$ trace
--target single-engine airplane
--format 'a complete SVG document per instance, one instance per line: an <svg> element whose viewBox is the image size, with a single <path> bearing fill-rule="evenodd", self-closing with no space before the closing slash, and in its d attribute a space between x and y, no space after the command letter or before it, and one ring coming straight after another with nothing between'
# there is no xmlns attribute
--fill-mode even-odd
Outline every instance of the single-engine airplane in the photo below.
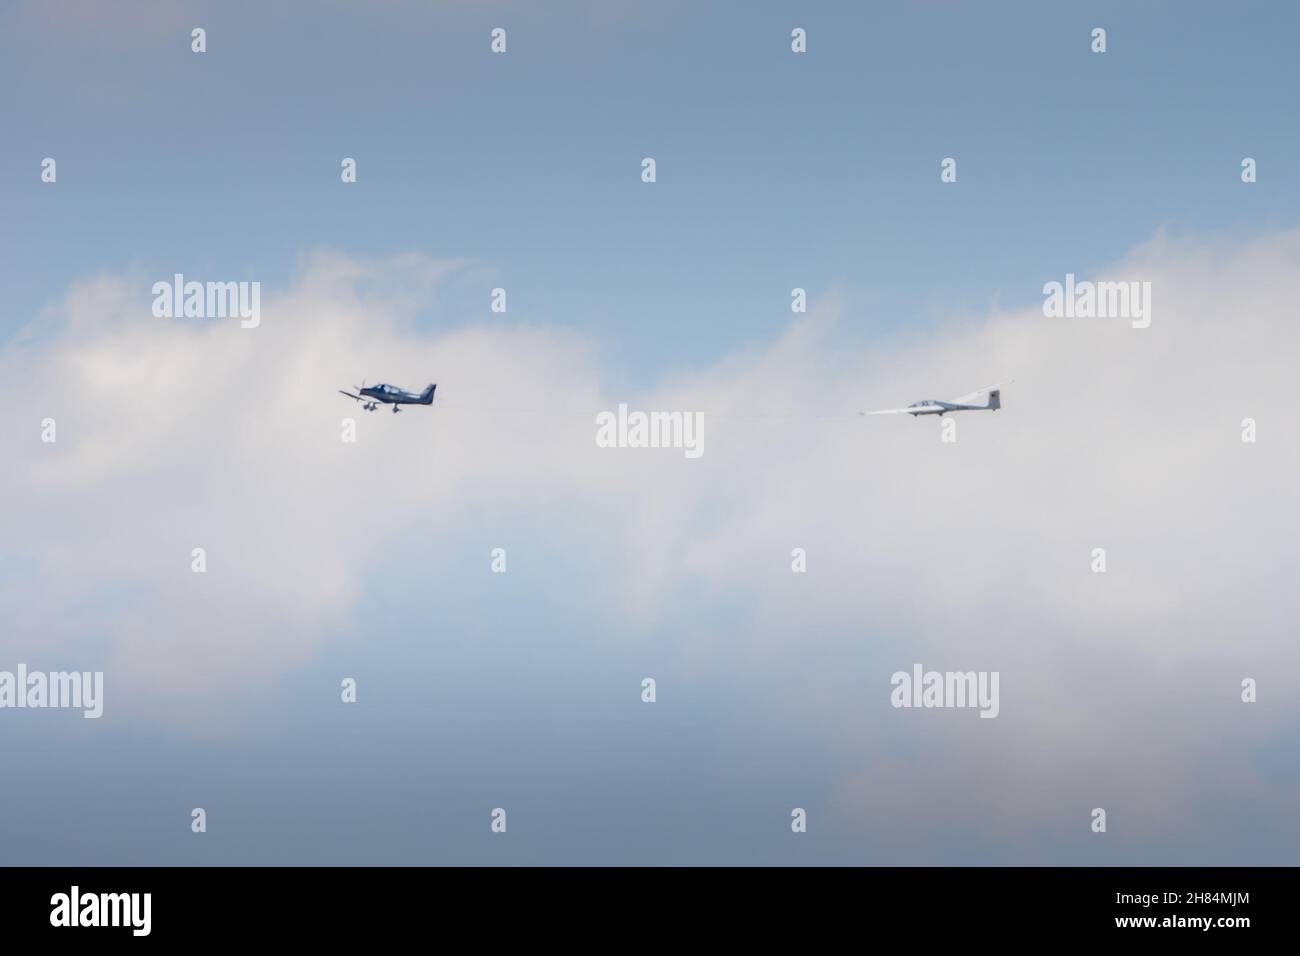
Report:
<svg viewBox="0 0 1300 956"><path fill-rule="evenodd" d="M940 415L961 410L997 410L1001 407L1000 392L1000 385L991 385L950 401L926 400L916 402L904 408L900 408L859 413L860 415L909 414L914 416L927 415ZM970 404L971 401L987 393L988 397L987 404Z"/></svg>
<svg viewBox="0 0 1300 956"><path fill-rule="evenodd" d="M362 386L356 386L360 394L339 390L341 394L363 403L363 408L368 411L374 411L379 404L392 404L394 413L399 412L401 404L422 405L432 405L436 384L430 384L420 393L409 392L391 385L383 384L367 387L363 382Z"/></svg>

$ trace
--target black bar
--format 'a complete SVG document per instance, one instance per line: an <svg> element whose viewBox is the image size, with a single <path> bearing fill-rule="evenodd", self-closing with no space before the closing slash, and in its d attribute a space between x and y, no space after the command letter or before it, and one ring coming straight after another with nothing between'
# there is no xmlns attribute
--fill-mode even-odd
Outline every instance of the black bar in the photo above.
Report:
<svg viewBox="0 0 1300 956"><path fill-rule="evenodd" d="M260 941L401 942L415 932L449 943L463 932L479 942L513 940L536 945L572 938L681 943L684 933L762 944L783 940L798 944L846 933L860 941L902 931L922 944L944 939L972 941L1096 938L1184 942L1199 938L1224 943L1287 931L1286 903L1296 872L1279 868L926 868L636 869L240 868L0 868L4 886L0 911L6 939L34 938L52 943L74 934L80 944L145 938L174 944ZM118 915L119 926L54 926L51 920L69 922L74 885L80 902L78 921ZM144 925L143 895L128 909L123 896L113 896L103 910L101 894L149 894L148 934L135 935Z"/></svg>

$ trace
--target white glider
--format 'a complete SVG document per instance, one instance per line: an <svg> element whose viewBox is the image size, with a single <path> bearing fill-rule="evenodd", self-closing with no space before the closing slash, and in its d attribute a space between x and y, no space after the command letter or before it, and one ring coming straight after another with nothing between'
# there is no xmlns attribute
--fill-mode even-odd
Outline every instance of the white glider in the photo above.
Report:
<svg viewBox="0 0 1300 956"><path fill-rule="evenodd" d="M943 415L949 412L964 410L997 410L1001 407L1000 392L1001 384L993 384L949 401L933 400L923 400L902 408L865 412L859 412L860 415L909 414L914 416L927 415ZM986 404L969 404L985 393L988 397Z"/></svg>

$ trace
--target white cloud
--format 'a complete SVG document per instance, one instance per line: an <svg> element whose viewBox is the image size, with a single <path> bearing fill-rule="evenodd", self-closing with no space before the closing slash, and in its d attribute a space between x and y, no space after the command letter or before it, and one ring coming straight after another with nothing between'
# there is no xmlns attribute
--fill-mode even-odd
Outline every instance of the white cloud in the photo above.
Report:
<svg viewBox="0 0 1300 956"><path fill-rule="evenodd" d="M597 354L568 332L499 322L428 333L408 321L412 308L451 267L412 256L378 264L317 255L289 291L263 294L263 325L152 319L146 278L95 280L78 288L0 359L11 397L2 414L14 448L0 491L20 506L0 520L12 564L27 569L0 592L7 628L0 654L35 665L99 654L138 712L164 714L177 698L211 699L234 673L291 671L345 630L367 573L402 531L421 526L434 538L475 520L466 503L496 502L511 515L544 509L607 547L572 594L625 641L679 635L669 649L687 673L733 673L751 687L753 707L848 766L834 812L918 805L905 781L969 800L939 828L981 820L1005 837L1023 808L1079 803L1085 827L1092 785L1106 779L1114 801L1156 819L1180 788L1221 776L1252 781L1250 744L1292 725L1300 681L1294 642L1298 450L1291 428L1300 283L1300 233L1286 233L1233 249L1155 241L1137 250L1112 275L1153 282L1154 322L1142 331L1121 320L1049 320L1034 306L949 330L924 345L858 355L837 351L833 302L774 342L640 396L604 394ZM917 662L940 669L1000 669L1003 715L994 722L941 713L900 713L887 707L889 673ZM617 404L706 412L706 455L595 448L594 414ZM959 416L957 444L940 443L937 419L853 417L857 410L951 395L1012 375L1001 412ZM411 387L439 382L435 408L368 415L334 392L364 375ZM1252 737L1222 732L1244 676L1262 682ZM207 547L210 573L190 574L189 550ZM921 772L925 755L960 754L951 767ZM39 443L39 421L58 418L58 445ZM338 440L342 416L359 420L358 444ZM1109 573L1090 573L1091 548L1108 549ZM809 573L790 573L789 552L807 548ZM1240 421L1258 419L1259 443L1241 443ZM709 627L716 608L727 608L728 629ZM914 813L897 838L930 825ZM915 742L915 758L896 754L898 740ZM1059 276L1026 276L1028 289Z"/></svg>

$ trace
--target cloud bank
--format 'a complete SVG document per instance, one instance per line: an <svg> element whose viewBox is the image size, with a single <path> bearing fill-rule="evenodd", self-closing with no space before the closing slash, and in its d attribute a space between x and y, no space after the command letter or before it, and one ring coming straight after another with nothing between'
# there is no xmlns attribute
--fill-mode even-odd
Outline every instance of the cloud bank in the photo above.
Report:
<svg viewBox="0 0 1300 956"><path fill-rule="evenodd" d="M726 683L747 720L829 760L839 781L816 811L895 861L941 862L945 840L984 835L1018 860L1093 859L1087 812L1107 806L1114 839L1187 840L1226 804L1261 821L1280 852L1297 848L1295 767L1280 772L1265 756L1293 741L1300 673L1294 639L1298 456L1289 425L1299 333L1300 232L1229 247L1155 238L1102 277L1152 282L1153 323L1137 331L1125 320L1045 319L1033 294L1054 276L1026 277L1028 308L955 324L928 340L857 353L838 344L854 309L828 296L778 338L636 395L620 391L598 347L556 327L519 325L502 316L450 317L432 330L414 318L432 289L460 266L411 255L375 262L318 252L287 290L263 290L261 327L245 331L234 320L153 319L148 276L102 277L81 283L0 352L10 398L1 412L9 462L0 479L5 501L0 662L106 671L105 720L194 720L247 733L228 705L236 681L253 716L279 677L307 666L328 642L358 640L357 607L389 564L421 571L488 564L503 527L561 528L546 550L510 551L511 565L564 566L545 580L548 600L590 608L593 655L653 652L684 694ZM888 677L919 662L928 668L1001 672L1001 715L892 709ZM595 415L618 406L705 413L706 453L596 447ZM959 415L955 443L941 442L938 419L861 418L856 411L955 395L1009 377L1000 412ZM413 388L439 383L434 408L367 414L335 392L365 377ZM1259 680L1259 704L1240 703L1240 681ZM806 549L808 573L791 573L791 549ZM206 549L208 572L191 573L192 548ZM1093 548L1106 548L1107 573L1091 571ZM357 442L342 442L342 418L356 419ZM57 442L41 442L43 419L56 420ZM1256 420L1258 441L1241 441L1245 418ZM907 855L923 836L929 860Z"/></svg>

